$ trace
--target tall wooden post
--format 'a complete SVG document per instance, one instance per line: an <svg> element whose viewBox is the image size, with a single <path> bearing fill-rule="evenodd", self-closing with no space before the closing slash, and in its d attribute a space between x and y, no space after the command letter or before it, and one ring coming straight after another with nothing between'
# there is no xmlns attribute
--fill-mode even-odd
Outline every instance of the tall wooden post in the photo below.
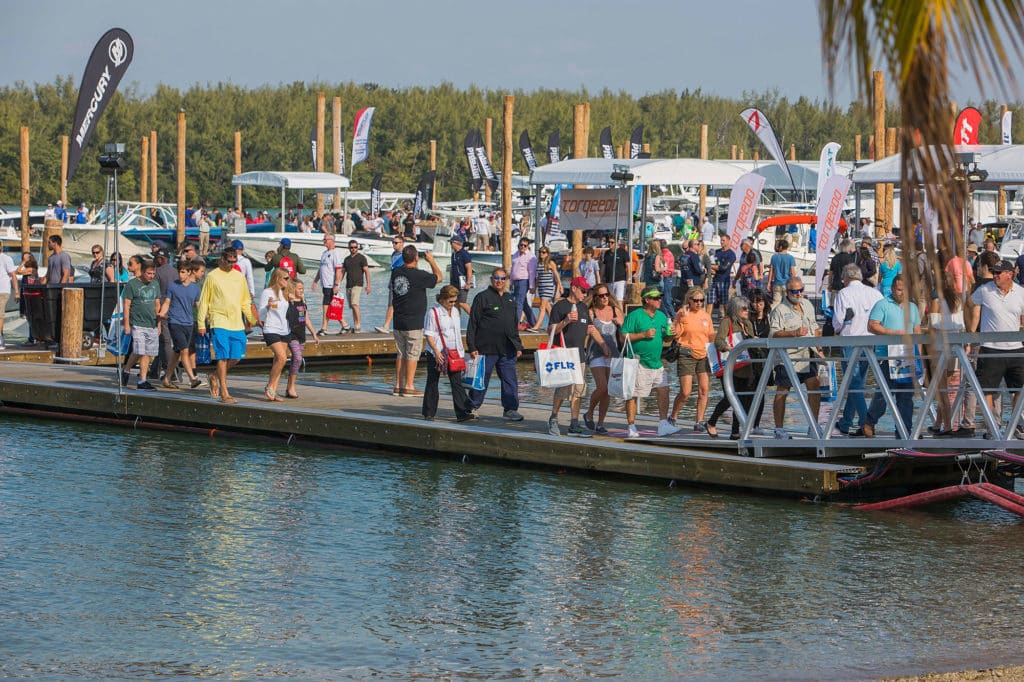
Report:
<svg viewBox="0 0 1024 682"><path fill-rule="evenodd" d="M791 144L789 152L789 160L794 161L796 161L796 154L795 145Z"/></svg>
<svg viewBox="0 0 1024 682"><path fill-rule="evenodd" d="M879 229L878 237L882 237L894 224L894 183L886 183L886 196L885 213L887 217L887 230L883 231ZM890 153L895 153L896 149L896 127L891 127L887 129L886 138L886 150Z"/></svg>
<svg viewBox="0 0 1024 682"><path fill-rule="evenodd" d="M753 153L752 158L755 161L759 161L760 159L759 155L759 151L755 150Z"/></svg>
<svg viewBox="0 0 1024 682"><path fill-rule="evenodd" d="M584 138L587 142L588 147L586 155L589 155L590 124L591 118L590 104L589 101L584 103L584 111L583 128Z"/></svg>
<svg viewBox="0 0 1024 682"><path fill-rule="evenodd" d="M652 153L651 152L651 147L650 143L643 143L642 148L643 153L648 154Z"/></svg>
<svg viewBox="0 0 1024 682"><path fill-rule="evenodd" d="M855 162L861 161L862 153L862 134L855 134L854 153L854 158Z"/></svg>
<svg viewBox="0 0 1024 682"><path fill-rule="evenodd" d="M493 167L492 142L493 119L490 117L485 118L485 128L484 137L485 149L488 160L491 160ZM485 180L484 184L485 198L486 202L492 202L492 192L489 185Z"/></svg>
<svg viewBox="0 0 1024 682"><path fill-rule="evenodd" d="M148 194L149 152L149 139L146 135L141 138L140 181L140 202L146 203Z"/></svg>
<svg viewBox="0 0 1024 682"><path fill-rule="evenodd" d="M996 212L999 217L1007 214L1007 199L1005 190L1001 184L998 189L997 198L997 208ZM1000 114L1000 123L1002 120L1008 110L1008 105L1001 105ZM1000 131L1000 140L1002 135Z"/></svg>
<svg viewBox="0 0 1024 682"><path fill-rule="evenodd" d="M737 153L738 153L737 159L740 160L744 160L745 156L745 151L743 148L739 148Z"/></svg>
<svg viewBox="0 0 1024 682"><path fill-rule="evenodd" d="M334 174L342 175L342 151L344 143L344 139L341 132L341 101L340 97L334 97L332 101L332 116L333 166ZM335 212L339 211L341 207L341 190L339 187L336 191L333 203L333 207ZM336 228L340 231L341 226L339 223Z"/></svg>
<svg viewBox="0 0 1024 682"><path fill-rule="evenodd" d="M150 185L151 197L150 201L154 203L158 201L157 158L157 133L155 130L150 132Z"/></svg>
<svg viewBox="0 0 1024 682"><path fill-rule="evenodd" d="M30 199L30 169L29 146L29 128L23 125L20 129L20 160L21 182L20 194L21 216L21 249L23 253L30 250L29 245L30 221L29 217Z"/></svg>
<svg viewBox="0 0 1024 682"><path fill-rule="evenodd" d="M732 145L731 146L731 160L737 160L738 156L737 147L738 146L734 144Z"/></svg>
<svg viewBox="0 0 1024 682"><path fill-rule="evenodd" d="M429 166L429 170L436 172L437 144L436 139L430 140ZM436 199L436 177L434 182L431 186L432 195L431 198L431 206L434 206Z"/></svg>
<svg viewBox="0 0 1024 682"><path fill-rule="evenodd" d="M316 159L318 172L323 172L324 168L325 112L326 98L326 94L320 91L317 95L316 126L317 126L317 155ZM324 205L322 193L316 190L316 197L315 204L317 213L322 216Z"/></svg>
<svg viewBox="0 0 1024 682"><path fill-rule="evenodd" d="M67 286L61 290L61 310L62 318L60 334L60 354L63 358L76 359L82 355L84 302L84 290L79 287Z"/></svg>
<svg viewBox="0 0 1024 682"><path fill-rule="evenodd" d="M185 240L185 159L186 137L186 120L184 111L179 111L177 121L178 134L177 139L177 228L176 241L177 245L183 244Z"/></svg>
<svg viewBox="0 0 1024 682"><path fill-rule="evenodd" d="M235 131L234 136L234 172L236 175L241 174L242 170L241 154L242 150L241 145L241 131ZM237 212L241 215L243 211L242 202L242 185L236 186L236 204ZM235 226L230 226L233 230Z"/></svg>
<svg viewBox="0 0 1024 682"><path fill-rule="evenodd" d="M573 111L573 122L574 138L573 153L575 159L586 158L588 142L585 136L585 104L576 104ZM572 235L572 266L571 271L573 276L577 275L578 265L582 256L582 239L583 235L581 230L573 230Z"/></svg>
<svg viewBox="0 0 1024 682"><path fill-rule="evenodd" d="M874 160L885 158L886 154L885 139L886 135L885 118L885 110L886 106L884 76L881 71L875 70L873 74L873 105L874 127ZM886 189L884 184L880 183L875 185L875 223L876 229L886 221Z"/></svg>
<svg viewBox="0 0 1024 682"><path fill-rule="evenodd" d="M504 100L503 123L503 172L501 189L502 231L501 237L502 263L506 273L510 271L512 252L511 243L512 221L512 183L511 179L513 170L513 126L514 96L506 96Z"/></svg>
<svg viewBox="0 0 1024 682"><path fill-rule="evenodd" d="M623 157L624 149L623 145L617 145L616 148L615 154L617 159L621 159L625 157Z"/></svg>
<svg viewBox="0 0 1024 682"><path fill-rule="evenodd" d="M708 159L708 124L702 124L700 130L700 159ZM706 214L707 194L707 185L703 184L699 186L699 206L698 221L702 221ZM696 228L700 229L699 223Z"/></svg>
<svg viewBox="0 0 1024 682"><path fill-rule="evenodd" d="M61 168L60 185L61 199L66 210L67 206L67 190L69 154L69 136L65 135L61 137Z"/></svg>

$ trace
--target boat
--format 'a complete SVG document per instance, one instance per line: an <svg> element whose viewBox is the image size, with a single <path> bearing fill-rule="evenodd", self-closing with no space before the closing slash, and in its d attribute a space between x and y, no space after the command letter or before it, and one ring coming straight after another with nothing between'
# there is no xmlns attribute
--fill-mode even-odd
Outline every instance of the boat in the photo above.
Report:
<svg viewBox="0 0 1024 682"><path fill-rule="evenodd" d="M817 218L816 214L782 214L761 220L756 226L753 238L755 247L761 254L764 261L768 262L774 254L776 241L780 236L774 228L788 227L785 237L789 243L788 253L796 260L797 268L802 271L814 270L816 262L816 252L808 248L810 226L816 224ZM840 219L839 234L846 233L847 224L844 219Z"/></svg>
<svg viewBox="0 0 1024 682"><path fill-rule="evenodd" d="M177 203L128 202L118 202L116 219L110 216L112 205L103 206L88 224L65 224L63 232L63 248L72 256L87 257L91 255L91 246L98 244L104 246L105 252L109 253L115 250L115 229L120 232L116 244L123 258L127 258L132 255L149 253L152 242L156 240L175 242L177 231Z"/></svg>

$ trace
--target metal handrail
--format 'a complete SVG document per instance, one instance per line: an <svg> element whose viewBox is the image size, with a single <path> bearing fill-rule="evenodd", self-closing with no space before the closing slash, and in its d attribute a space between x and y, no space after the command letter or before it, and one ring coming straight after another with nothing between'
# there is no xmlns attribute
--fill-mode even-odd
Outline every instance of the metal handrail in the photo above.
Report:
<svg viewBox="0 0 1024 682"><path fill-rule="evenodd" d="M834 437L832 433L848 395L853 373L844 372L835 393L832 414L823 426L819 426L817 415L812 415L807 390L800 382L792 360L786 351L804 348L854 348L850 357L832 357L829 353L809 359L813 366L839 361L852 368L858 362L866 362L876 379L875 390L880 391L895 422L898 439L903 447L935 447L936 442L956 448L960 439L938 441L920 437L942 382L932 380L925 387L915 380L909 388L892 388L882 378L883 369L874 347L903 344L926 349L915 357L931 360L932 377L941 377L954 359L960 363L960 384L950 410L956 415L970 389L979 397L977 404L990 439L985 442L987 447L1012 447L1020 450L1020 441L1012 437L1024 411L1024 400L1014 400L1008 420L1002 426L998 416L990 409L966 346L992 342L1021 342L1024 338L1020 332L974 333L937 332L921 334L780 338L745 338L728 354L722 379L725 394L740 425L740 443L758 448L767 444L767 439L753 433L753 423L740 401L733 379L737 357L745 350L750 353L752 366L759 375L750 408L755 412L764 400L770 373L780 364L789 377L796 401L813 437L798 439L790 443L771 439L773 447L816 447L820 457L832 445L866 445L871 441ZM905 424L898 410L895 395L902 390L920 391L925 409L916 409L911 424ZM768 352L765 358L757 358L749 352L756 349ZM1018 353L1006 353L1024 360L1024 348Z"/></svg>

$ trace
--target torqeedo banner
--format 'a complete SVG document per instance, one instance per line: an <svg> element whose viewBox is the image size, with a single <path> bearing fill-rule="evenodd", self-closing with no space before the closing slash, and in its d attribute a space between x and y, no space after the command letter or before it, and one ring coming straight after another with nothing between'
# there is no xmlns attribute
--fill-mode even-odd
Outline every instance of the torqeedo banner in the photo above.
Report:
<svg viewBox="0 0 1024 682"><path fill-rule="evenodd" d="M626 227L630 224L628 189L617 188L613 189L563 189L561 193L560 208L560 222L559 226L562 231L579 230L610 231Z"/></svg>

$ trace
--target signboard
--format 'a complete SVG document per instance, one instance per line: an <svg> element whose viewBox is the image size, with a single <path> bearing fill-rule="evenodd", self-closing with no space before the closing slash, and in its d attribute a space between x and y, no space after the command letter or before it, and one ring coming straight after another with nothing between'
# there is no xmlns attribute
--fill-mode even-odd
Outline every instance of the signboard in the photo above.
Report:
<svg viewBox="0 0 1024 682"><path fill-rule="evenodd" d="M628 189L617 188L611 189L572 189L564 188L561 193L560 212L560 229L564 231L577 230L591 230L610 231L626 228L630 225L630 209Z"/></svg>

